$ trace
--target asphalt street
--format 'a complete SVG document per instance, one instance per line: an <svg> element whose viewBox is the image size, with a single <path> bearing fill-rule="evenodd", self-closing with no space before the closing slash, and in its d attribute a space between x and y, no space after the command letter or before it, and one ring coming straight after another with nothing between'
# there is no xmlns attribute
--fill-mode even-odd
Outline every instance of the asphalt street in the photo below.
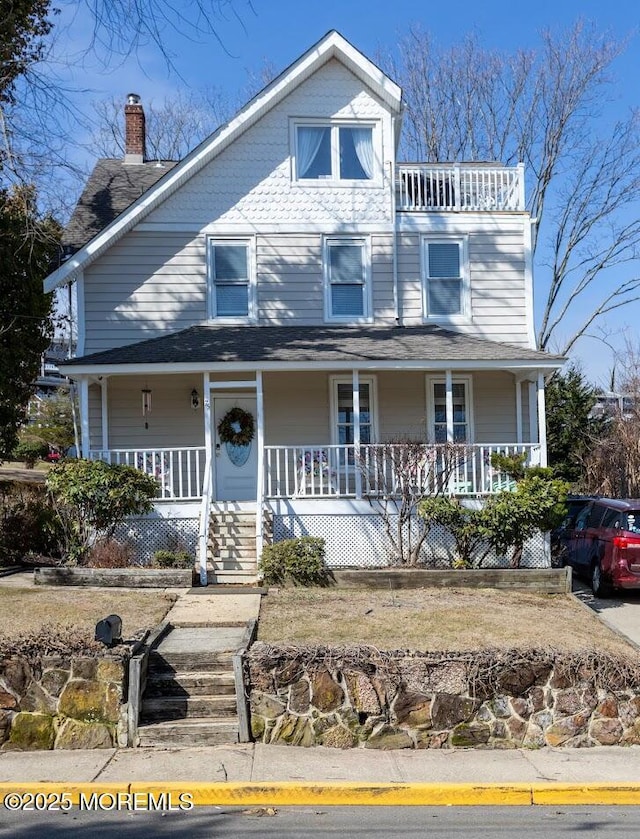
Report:
<svg viewBox="0 0 640 839"><path fill-rule="evenodd" d="M155 813L89 812L0 814L0 839L72 839L89 836L93 839L157 839L186 836L190 839L212 839L217 836L238 839L257 836L290 839L336 837L385 839L394 837L433 837L439 839L533 839L597 835L598 839L628 839L640 835L640 807L582 807L332 807L317 809L288 807L278 810L259 808L241 809L200 807L188 812Z"/></svg>

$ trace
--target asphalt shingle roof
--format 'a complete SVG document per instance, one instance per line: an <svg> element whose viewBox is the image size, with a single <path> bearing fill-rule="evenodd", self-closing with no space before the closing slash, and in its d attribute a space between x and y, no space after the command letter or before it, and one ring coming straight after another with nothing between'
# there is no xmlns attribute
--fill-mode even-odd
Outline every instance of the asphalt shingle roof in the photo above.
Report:
<svg viewBox="0 0 640 839"><path fill-rule="evenodd" d="M176 333L74 359L68 365L172 364L182 362L205 363L238 362L312 362L377 361L500 361L529 361L533 364L561 359L546 353L465 335L433 325L408 327L358 326L236 326L196 325Z"/></svg>
<svg viewBox="0 0 640 839"><path fill-rule="evenodd" d="M87 182L63 235L62 245L69 254L75 252L109 224L123 211L176 165L176 161L153 161L140 164L125 164L123 159L102 158L98 160Z"/></svg>

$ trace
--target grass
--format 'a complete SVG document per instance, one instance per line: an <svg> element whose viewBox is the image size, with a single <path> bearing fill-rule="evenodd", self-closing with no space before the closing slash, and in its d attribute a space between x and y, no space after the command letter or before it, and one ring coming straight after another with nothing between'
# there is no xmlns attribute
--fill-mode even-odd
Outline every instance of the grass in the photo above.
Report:
<svg viewBox="0 0 640 839"><path fill-rule="evenodd" d="M369 644L382 649L409 649L437 651L519 647L554 647L562 650L573 651L595 648L628 654L632 649L587 610L567 596L487 589L433 589L389 591L353 589L282 589L263 598L260 613L258 640L275 644Z"/></svg>
<svg viewBox="0 0 640 839"><path fill-rule="evenodd" d="M175 596L153 590L145 591L125 591L116 589L102 590L78 588L26 588L0 587L0 635L12 637L18 634L36 631L49 624L71 624L77 627L93 630L97 622L113 612L121 617L124 637L130 637L142 629L151 629L159 623L176 600Z"/></svg>

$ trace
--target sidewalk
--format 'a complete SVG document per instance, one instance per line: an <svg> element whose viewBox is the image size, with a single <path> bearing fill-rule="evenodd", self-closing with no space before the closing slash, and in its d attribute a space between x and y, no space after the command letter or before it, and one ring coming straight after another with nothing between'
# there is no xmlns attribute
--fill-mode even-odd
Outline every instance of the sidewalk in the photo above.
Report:
<svg viewBox="0 0 640 839"><path fill-rule="evenodd" d="M93 794L148 809L151 798L160 801L187 793L194 805L225 806L439 805L556 806L585 805L640 805L640 748L604 747L564 751L556 749L497 751L464 750L378 751L362 749L338 751L321 747L308 748L251 744L177 750L147 749L0 753L0 803L17 810L20 800L41 793L76 803Z"/></svg>

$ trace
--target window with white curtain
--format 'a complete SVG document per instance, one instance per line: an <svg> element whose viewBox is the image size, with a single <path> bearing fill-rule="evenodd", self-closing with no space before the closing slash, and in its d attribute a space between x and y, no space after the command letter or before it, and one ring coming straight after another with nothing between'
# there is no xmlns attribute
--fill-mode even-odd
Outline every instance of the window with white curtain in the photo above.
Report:
<svg viewBox="0 0 640 839"><path fill-rule="evenodd" d="M296 177L300 180L373 180L375 176L375 158L372 126L332 124L322 125L300 124L295 127L295 143Z"/></svg>
<svg viewBox="0 0 640 839"><path fill-rule="evenodd" d="M247 318L250 313L250 250L249 243L245 241L214 240L210 241L210 265L212 308L212 317Z"/></svg>
<svg viewBox="0 0 640 839"><path fill-rule="evenodd" d="M325 246L325 267L327 303L326 307L328 319L345 319L349 320L367 318L369 314L367 279L367 258L365 240L345 238L326 239Z"/></svg>
<svg viewBox="0 0 640 839"><path fill-rule="evenodd" d="M471 385L471 377L454 377L452 384L452 419L453 442L458 443L468 443L472 441L473 435ZM429 427L427 436L436 443L445 443L447 439L446 388L446 381L438 377L427 377L427 383Z"/></svg>
<svg viewBox="0 0 640 839"><path fill-rule="evenodd" d="M469 308L468 295L466 245L464 239L445 238L441 239L425 239L423 246L424 315L429 318L445 318L467 316Z"/></svg>

